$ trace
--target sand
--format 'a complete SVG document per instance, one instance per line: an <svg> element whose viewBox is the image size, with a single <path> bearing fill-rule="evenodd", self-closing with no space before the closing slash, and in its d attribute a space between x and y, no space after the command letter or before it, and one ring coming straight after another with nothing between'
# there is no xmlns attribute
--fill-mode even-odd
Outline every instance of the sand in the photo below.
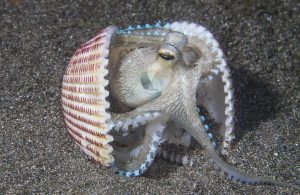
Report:
<svg viewBox="0 0 300 195"><path fill-rule="evenodd" d="M300 54L299 41L299 2L286 0L280 1L214 1L202 0L170 1L164 0L148 1L144 0L128 2L115 0L105 1L45 1L5 0L0 2L0 171L0 193L18 193L25 194L41 192L51 193L56 192L114 194L158 194L174 193L183 194L201 193L210 194L230 194L292 192L290 188L266 186L245 186L226 179L219 172L214 170L206 155L197 144L189 153L195 158L193 167L187 167L172 163L158 157L145 174L136 178L126 178L118 176L86 159L69 137L64 126L60 100L60 91L64 70L71 56L77 47L86 41L102 28L114 24L120 27L149 23L154 23L158 20L172 22L177 20L200 23L212 32L224 50L228 63L232 70L232 75L235 88L236 108L236 130L237 137L234 142L234 146L227 159L229 163L250 174L270 176L279 180L300 185L296 153L299 149L300 112L299 65Z"/></svg>

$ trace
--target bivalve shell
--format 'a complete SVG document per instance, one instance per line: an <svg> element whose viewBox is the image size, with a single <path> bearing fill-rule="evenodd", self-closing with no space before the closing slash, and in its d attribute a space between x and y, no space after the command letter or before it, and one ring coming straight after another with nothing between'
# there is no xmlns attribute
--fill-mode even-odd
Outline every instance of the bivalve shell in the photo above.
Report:
<svg viewBox="0 0 300 195"><path fill-rule="evenodd" d="M109 143L113 141L113 137L108 134L110 130L110 126L109 122L110 116L106 111L109 107L109 103L106 99L108 95L108 91L104 88L108 85L108 80L105 79L108 73L107 67L108 63L109 43L113 34L117 29L114 27L107 27L96 35L96 36L81 46L75 53L70 61L63 78L62 91L62 99L63 113L67 129L70 134L74 139L77 145L89 156L96 161L105 166L109 166L113 163L114 159L112 155L113 148Z"/></svg>

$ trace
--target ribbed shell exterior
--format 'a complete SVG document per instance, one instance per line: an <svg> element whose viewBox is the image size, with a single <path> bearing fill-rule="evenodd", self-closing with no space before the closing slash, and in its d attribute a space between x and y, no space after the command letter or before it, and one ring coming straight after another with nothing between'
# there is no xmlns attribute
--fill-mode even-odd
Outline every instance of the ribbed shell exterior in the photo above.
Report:
<svg viewBox="0 0 300 195"><path fill-rule="evenodd" d="M108 72L107 68L108 60L109 46L112 34L117 30L115 27L107 27L96 35L96 36L81 46L74 54L70 61L63 78L62 91L62 101L63 113L67 129L70 134L74 139L77 145L89 156L96 161L105 166L109 166L113 163L114 159L111 153L113 149L109 143L113 141L113 137L108 134L111 128L108 122L110 116L106 111L110 106L106 99L109 93L105 88L108 84L108 80L104 79Z"/></svg>

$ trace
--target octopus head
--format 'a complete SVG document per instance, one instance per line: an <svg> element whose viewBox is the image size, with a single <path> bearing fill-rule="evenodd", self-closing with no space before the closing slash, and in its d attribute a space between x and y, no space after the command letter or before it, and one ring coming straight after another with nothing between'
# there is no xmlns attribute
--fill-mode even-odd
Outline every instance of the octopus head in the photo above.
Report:
<svg viewBox="0 0 300 195"><path fill-rule="evenodd" d="M162 43L159 47L137 48L134 49L125 54L123 58L120 62L119 67L114 73L114 79L111 79L111 91L116 100L121 102L127 106L135 108L159 97L167 86L170 84L173 66L184 64L183 57L183 50L187 43L187 37L181 33L175 32L170 32L165 35Z"/></svg>

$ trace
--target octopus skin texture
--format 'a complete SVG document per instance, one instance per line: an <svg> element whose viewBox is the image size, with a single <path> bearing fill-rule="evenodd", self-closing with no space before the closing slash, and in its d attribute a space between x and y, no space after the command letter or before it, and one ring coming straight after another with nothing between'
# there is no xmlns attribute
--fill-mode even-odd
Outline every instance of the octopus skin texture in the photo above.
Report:
<svg viewBox="0 0 300 195"><path fill-rule="evenodd" d="M274 180L270 178L249 175L238 170L224 161L220 156L213 138L209 121L213 121L215 127L221 137L220 152L223 157L227 155L234 137L234 94L230 72L221 49L211 33L201 26L193 23L181 22L168 23L163 25L159 22L153 25L140 25L122 30L118 30L115 26L110 26L101 31L93 38L78 48L70 61L65 73L62 86L62 99L63 113L67 129L74 141L88 157L106 167L110 167L119 175L133 177L143 174L152 163L156 155L160 155L167 159L184 165L193 163L192 159L184 153L189 149L192 138L199 142L203 149L210 158L215 166L229 178L244 184L257 185L277 185L289 187L299 190L299 186ZM169 153L167 148L171 146L179 151Z"/></svg>

